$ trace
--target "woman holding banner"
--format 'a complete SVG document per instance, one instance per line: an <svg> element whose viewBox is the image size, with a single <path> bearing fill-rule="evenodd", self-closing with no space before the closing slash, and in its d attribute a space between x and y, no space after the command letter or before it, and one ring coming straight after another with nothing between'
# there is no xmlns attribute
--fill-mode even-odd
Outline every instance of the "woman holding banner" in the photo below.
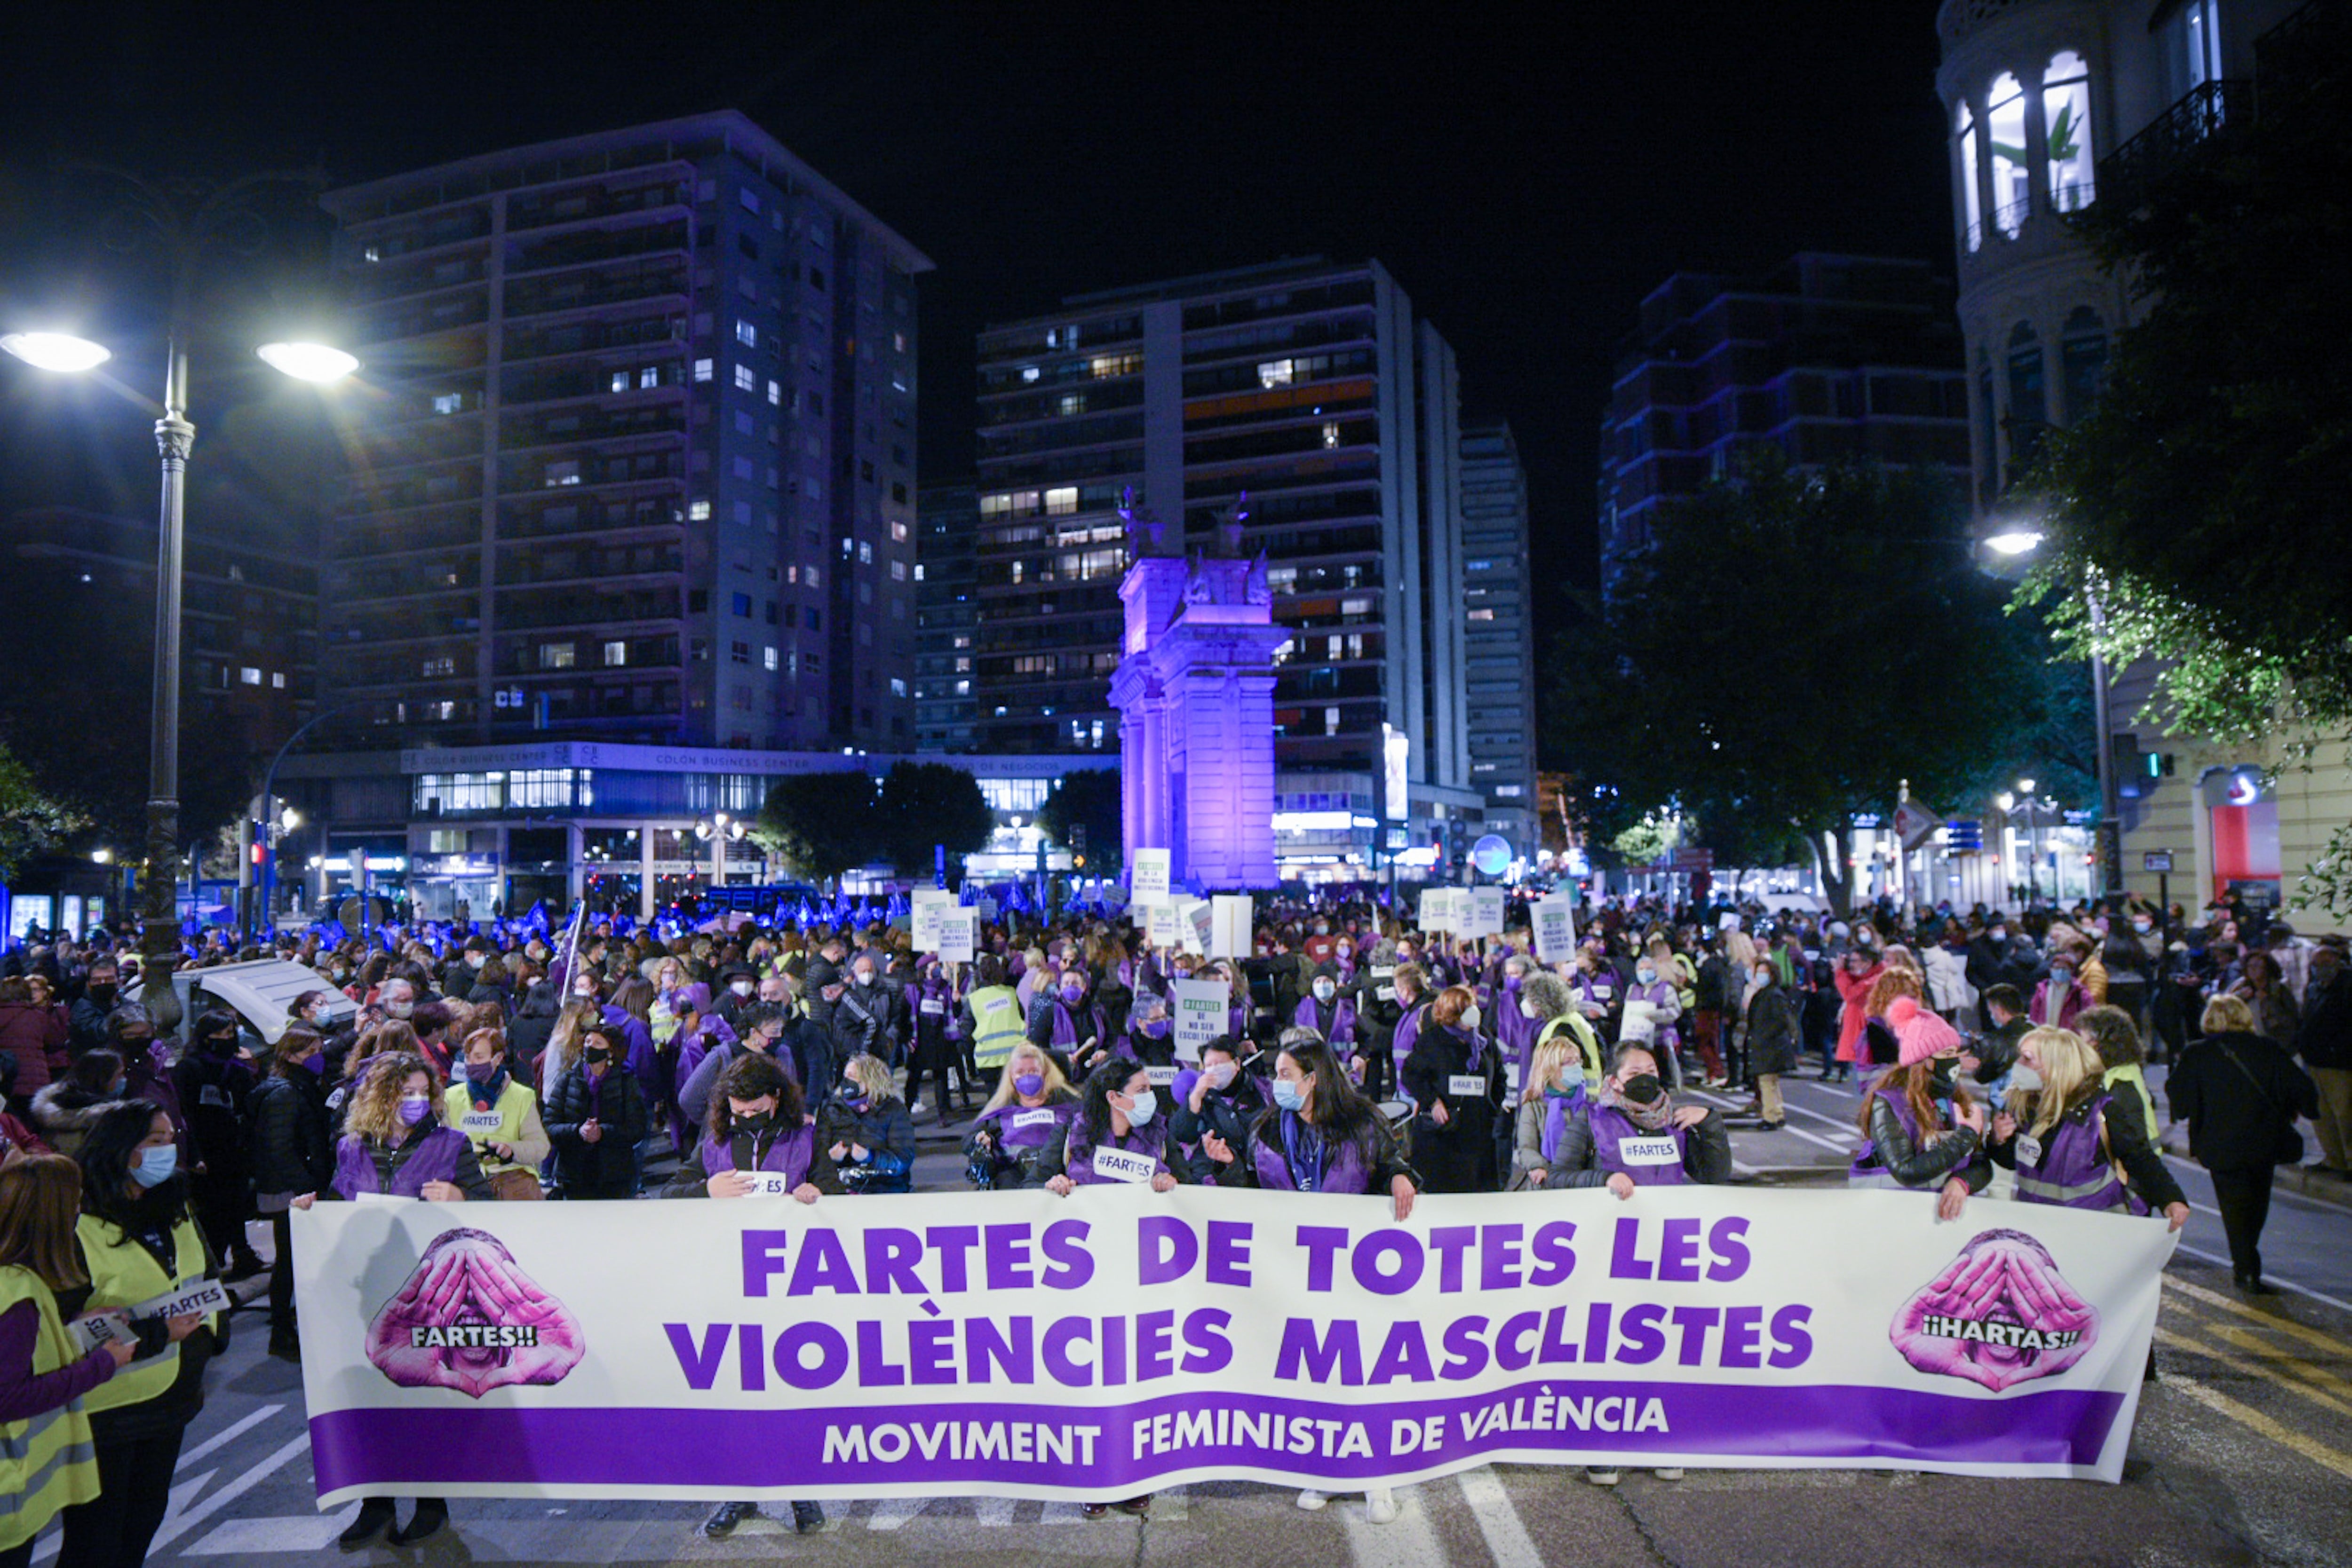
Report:
<svg viewBox="0 0 2352 1568"><path fill-rule="evenodd" d="M1175 1107L1170 1122L1172 1134L1181 1146L1198 1151L1192 1168L1202 1185L1236 1186L1236 1178L1228 1173L1244 1143L1248 1128L1269 1103L1260 1078L1244 1069L1250 1048L1227 1035L1202 1046L1198 1068L1179 1076L1172 1088ZM1313 1030L1286 1030L1285 1040Z"/></svg>
<svg viewBox="0 0 2352 1568"><path fill-rule="evenodd" d="M1495 1125L1502 1112L1505 1076L1501 1052L1479 1032L1480 1013L1469 988L1450 986L1406 1023L1421 1020L1400 1075L1405 1096L1414 1106L1413 1148L1427 1190L1444 1193L1492 1192L1501 1186Z"/></svg>
<svg viewBox="0 0 2352 1568"><path fill-rule="evenodd" d="M1514 1166L1530 1190L1568 1184L1555 1179L1569 1124L1586 1113L1590 1094L1577 1042L1559 1030L1535 1050L1533 1061L1523 1076L1524 1085L1517 1111Z"/></svg>
<svg viewBox="0 0 2352 1568"><path fill-rule="evenodd" d="M891 1071L879 1057L868 1054L853 1057L844 1067L842 1082L821 1115L818 1134L848 1191L860 1193L910 1192L911 1169L916 1149L913 1121L904 1103L894 1093Z"/></svg>
<svg viewBox="0 0 2352 1568"><path fill-rule="evenodd" d="M799 1085L768 1054L748 1053L733 1059L722 1071L698 1154L662 1196L668 1198L735 1198L767 1189L761 1178L772 1176L797 1202L811 1204L834 1185L833 1166L804 1108ZM701 1526L706 1536L721 1540L759 1510L754 1501L720 1502ZM822 1528L824 1519L820 1504L796 1500L792 1504L795 1532L805 1533Z"/></svg>
<svg viewBox="0 0 2352 1568"><path fill-rule="evenodd" d="M1898 1040L1898 1064L1877 1076L1865 1098L1857 1122L1868 1140L1852 1161L1849 1186L1938 1192L1938 1216L1948 1221L1958 1219L1969 1197L1989 1185L1991 1171L1982 1145L1986 1126L1985 1113L1956 1078L1962 1043L1957 1031L1915 997L1895 997L1886 1019Z"/></svg>
<svg viewBox="0 0 2352 1568"><path fill-rule="evenodd" d="M2100 1056L2092 1043L2073 1030L2043 1027L2029 1031L2019 1042L2020 1060L2038 1075L2041 1088L2011 1092L2005 1106L1992 1120L1990 1151L1993 1162L2016 1171L2019 1201L2137 1214L2160 1211L2178 1232L2191 1214L2184 1195L2150 1144L2136 1106L2126 1114L2103 1083Z"/></svg>
<svg viewBox="0 0 2352 1568"><path fill-rule="evenodd" d="M1374 1106L1357 1090L1328 1044L1309 1029L1286 1030L1276 1055L1272 1104L1252 1122L1231 1163L1223 1166L1234 1183L1273 1191L1360 1196L1387 1193L1400 1224L1410 1217L1421 1185ZM1389 1522L1398 1515L1393 1489L1381 1485L1366 1490L1368 1515L1373 1522ZM1328 1494L1309 1488L1298 1493L1298 1507L1312 1511L1325 1507ZM1209 1133L1203 1145L1213 1158L1222 1158L1223 1142Z"/></svg>
<svg viewBox="0 0 2352 1568"><path fill-rule="evenodd" d="M1048 1147L1058 1145L1079 1101L1051 1055L1039 1047L1024 1043L1013 1048L1001 1072L999 1085L964 1141L968 1178L976 1188L1006 1189L1041 1185L1034 1175Z"/></svg>

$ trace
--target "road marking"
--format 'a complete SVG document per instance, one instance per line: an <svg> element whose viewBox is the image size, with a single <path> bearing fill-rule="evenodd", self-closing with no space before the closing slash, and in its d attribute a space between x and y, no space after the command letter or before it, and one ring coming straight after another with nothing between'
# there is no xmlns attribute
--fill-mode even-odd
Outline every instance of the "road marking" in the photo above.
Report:
<svg viewBox="0 0 2352 1568"><path fill-rule="evenodd" d="M285 1409L283 1405L269 1405L254 1411L197 1446L184 1452L178 1459L175 1470L184 1470L251 1428Z"/></svg>
<svg viewBox="0 0 2352 1568"><path fill-rule="evenodd" d="M2227 1397L2192 1378L2176 1375L2164 1378L2163 1385L2347 1479L2352 1479L2352 1457L2292 1430L2267 1415Z"/></svg>
<svg viewBox="0 0 2352 1568"><path fill-rule="evenodd" d="M245 1557L252 1555L323 1552L333 1546L337 1536L358 1513L357 1504L331 1515L317 1514L249 1518L226 1521L182 1551L182 1555Z"/></svg>
<svg viewBox="0 0 2352 1568"><path fill-rule="evenodd" d="M1545 1568L1544 1561L1511 1502L1498 1474L1490 1466L1462 1473L1457 1480L1498 1568Z"/></svg>
<svg viewBox="0 0 2352 1568"><path fill-rule="evenodd" d="M2158 1327L2155 1332L2157 1341L2174 1349L2207 1357L2245 1375L2260 1378L2284 1391L2300 1396L2341 1416L2352 1416L2352 1406L2320 1389L2285 1378L2259 1364L2246 1360L2202 1342Z"/></svg>
<svg viewBox="0 0 2352 1568"><path fill-rule="evenodd" d="M985 1527L1004 1527L1012 1525L1014 1520L1015 1504L1013 1499L998 1497L983 1497L972 1499L975 1514L980 1525Z"/></svg>
<svg viewBox="0 0 2352 1568"><path fill-rule="evenodd" d="M2352 1385L2290 1350L2264 1342L2252 1332L2230 1323L2194 1320L2210 1334L2241 1349L2275 1363L2290 1377L2330 1392L2337 1400L2346 1402L2346 1414L2352 1414Z"/></svg>
<svg viewBox="0 0 2352 1568"><path fill-rule="evenodd" d="M1343 1503L1334 1499L1348 1537L1355 1568L1426 1568L1447 1559L1423 1504L1421 1486L1395 1488L1399 1516L1386 1525L1370 1522L1361 1498L1349 1498Z"/></svg>
<svg viewBox="0 0 2352 1568"><path fill-rule="evenodd" d="M1833 1142L1830 1139L1797 1127L1790 1126L1783 1128L1786 1132L1837 1154L1844 1155L1853 1152L1848 1145Z"/></svg>
<svg viewBox="0 0 2352 1568"><path fill-rule="evenodd" d="M866 1521L868 1529L882 1531L894 1531L902 1529L908 1521L922 1512L930 1500L922 1498L898 1498L877 1500Z"/></svg>
<svg viewBox="0 0 2352 1568"><path fill-rule="evenodd" d="M2313 1198L2299 1193L2273 1186L2273 1201L2298 1205L2325 1213L2341 1213L2347 1207L2345 1204ZM2189 1157L2167 1152L2161 1155L2168 1163L2200 1175L2210 1176L2203 1166Z"/></svg>
<svg viewBox="0 0 2352 1568"><path fill-rule="evenodd" d="M2292 1320L2268 1314L2218 1292L2168 1274L2162 1280L2166 1288L2191 1299L2218 1307L2269 1329L2300 1338L2332 1355L2343 1354L2347 1346L2342 1339ZM2315 1297L2335 1306L2346 1306L2325 1297Z"/></svg>
<svg viewBox="0 0 2352 1568"><path fill-rule="evenodd" d="M1042 1525L1068 1525L1086 1521L1080 1504L1065 1501L1049 1501L1045 1504L1038 1522Z"/></svg>
<svg viewBox="0 0 2352 1568"><path fill-rule="evenodd" d="M157 1552L241 1496L310 1448L310 1437L307 1430L247 1470L183 1516L166 1521L155 1537L150 1552Z"/></svg>
<svg viewBox="0 0 2352 1568"><path fill-rule="evenodd" d="M2281 1290L2305 1296L2341 1311L2352 1312L2352 1303L2300 1284L2284 1276L2271 1273L2266 1270L2263 1276L2265 1281ZM2178 1252L2214 1265L2231 1266L2231 1261L2228 1257L2180 1243L2177 1248ZM2232 1307L2258 1318L2263 1316L2232 1302ZM2226 1299L2207 1293L2207 1299L2219 1301Z"/></svg>

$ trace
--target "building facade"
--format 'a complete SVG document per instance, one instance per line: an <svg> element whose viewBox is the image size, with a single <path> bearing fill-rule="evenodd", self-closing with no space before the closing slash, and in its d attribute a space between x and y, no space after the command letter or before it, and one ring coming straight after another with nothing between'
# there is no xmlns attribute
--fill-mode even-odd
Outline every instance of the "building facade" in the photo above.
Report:
<svg viewBox="0 0 2352 1568"><path fill-rule="evenodd" d="M1066 299L1054 313L983 329L980 337L976 694L978 745L982 751L1115 751L1120 743L1108 685L1121 657L1120 582L1129 562L1119 512L1123 497L1162 528L1179 555L1229 522L1242 527L1244 549L1265 555L1276 623L1290 634L1277 665L1273 722L1279 767L1380 775L1393 735L1404 738L1412 780L1450 789L1468 785L1456 380L1452 351L1378 262L1341 265L1315 260L1287 262Z"/></svg>
<svg viewBox="0 0 2352 1568"><path fill-rule="evenodd" d="M1531 857L1539 846L1536 821L1535 638L1527 479L1513 434L1507 423L1465 429L1462 434L1460 472L1462 527L1465 696L1468 783L1486 799L1485 827L1507 838L1521 853Z"/></svg>
<svg viewBox="0 0 2352 1568"><path fill-rule="evenodd" d="M916 277L931 266L921 254L743 116L729 111L509 150L330 193L337 271L350 298L365 383L350 403L350 473L326 533L326 680L330 702L361 704L388 740L478 744L571 736L698 747L913 746Z"/></svg>
<svg viewBox="0 0 2352 1568"><path fill-rule="evenodd" d="M1961 346L1950 318L1950 287L1923 261L1804 252L1761 278L1676 273L1643 301L1639 326L1621 351L1601 436L1599 487L1602 592L1612 593L1629 559L1648 547L1659 512L1731 471L1743 450L1769 446L1798 469L1846 458L1942 469L1964 490L1970 472Z"/></svg>
<svg viewBox="0 0 2352 1568"><path fill-rule="evenodd" d="M977 489L971 482L926 486L919 493L917 563L915 709L917 746L923 752L969 752L976 746L978 702L975 691Z"/></svg>
<svg viewBox="0 0 2352 1568"><path fill-rule="evenodd" d="M2284 36L2299 11L2289 0L1946 0L1937 17L1943 55L1937 82L1948 130L1960 324L1967 348L1974 495L1980 516L2006 528L2030 528L2032 518L2007 515L2003 497L2030 465L2045 432L2080 420L2096 403L2113 334L2130 324L2133 300L2074 234L2066 215L2101 200L2125 199L2139 172L2253 111L2263 78L2294 67ZM2116 777L2121 884L2133 894L2202 900L2233 889L2254 904L2277 904L2284 878L2311 860L2352 810L2352 777L2324 747L2311 768L2280 770L2292 734L2252 748L2167 735L2136 718L2154 686L2151 667L2115 672L2104 748Z"/></svg>

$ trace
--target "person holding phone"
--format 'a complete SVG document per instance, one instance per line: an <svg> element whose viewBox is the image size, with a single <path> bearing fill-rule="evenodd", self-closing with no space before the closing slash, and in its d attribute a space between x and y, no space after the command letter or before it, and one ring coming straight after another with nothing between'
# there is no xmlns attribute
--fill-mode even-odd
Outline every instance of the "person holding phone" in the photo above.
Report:
<svg viewBox="0 0 2352 1568"><path fill-rule="evenodd" d="M1013 1048L1003 1065L997 1088L964 1140L968 1178L975 1187L1000 1190L1042 1185L1036 1172L1049 1147L1059 1147L1069 1123L1078 1110L1078 1098L1048 1051L1025 1042Z"/></svg>
<svg viewBox="0 0 2352 1568"><path fill-rule="evenodd" d="M554 1147L562 1197L569 1200L623 1199L635 1197L641 1172L636 1150L648 1133L650 1113L639 1080L625 1066L625 1038L614 1025L593 1022L580 1030L580 1060L563 1071L548 1098L545 1128Z"/></svg>
<svg viewBox="0 0 2352 1568"><path fill-rule="evenodd" d="M1856 1120L1867 1141L1855 1155L1849 1171L1849 1186L1937 1191L1938 1218L1957 1221L1969 1196L1983 1191L1991 1177L1986 1151L1987 1116L1957 1076L1963 1044L1957 1031L1913 996L1899 996L1892 1002L1886 1018L1898 1040L1898 1062L1874 1080Z"/></svg>

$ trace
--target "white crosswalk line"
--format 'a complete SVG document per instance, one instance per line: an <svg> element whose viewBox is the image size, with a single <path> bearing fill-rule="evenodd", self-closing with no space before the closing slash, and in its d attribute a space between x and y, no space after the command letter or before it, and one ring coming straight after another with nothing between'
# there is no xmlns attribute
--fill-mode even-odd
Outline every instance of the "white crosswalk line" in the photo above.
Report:
<svg viewBox="0 0 2352 1568"><path fill-rule="evenodd" d="M273 1404L260 1407L194 1447L182 1453L174 1470L184 1470L251 1428L284 1410L285 1406Z"/></svg>
<svg viewBox="0 0 2352 1568"><path fill-rule="evenodd" d="M919 1498L880 1500L876 1502L866 1522L870 1531L893 1531L902 1529L908 1521L922 1512L929 1500Z"/></svg>
<svg viewBox="0 0 2352 1568"><path fill-rule="evenodd" d="M1500 1478L1490 1466L1461 1474L1458 1482L1498 1568L1544 1568L1543 1559L1510 1500Z"/></svg>
<svg viewBox="0 0 2352 1568"><path fill-rule="evenodd" d="M225 1521L182 1551L184 1557L220 1556L237 1558L278 1553L288 1554L323 1552L334 1545L335 1538L358 1512L356 1503L332 1515L312 1514L248 1518Z"/></svg>
<svg viewBox="0 0 2352 1568"><path fill-rule="evenodd" d="M306 1431L253 1466L184 1514L167 1520L153 1540L150 1554L162 1550L211 1517L309 1448L310 1438Z"/></svg>
<svg viewBox="0 0 2352 1568"><path fill-rule="evenodd" d="M982 1497L972 1499L974 1511L980 1525L986 1527L1006 1527L1014 1523L1015 1501L1009 1498Z"/></svg>
<svg viewBox="0 0 2352 1568"><path fill-rule="evenodd" d="M1447 1560L1424 1508L1420 1486L1397 1487L1398 1518L1387 1524L1374 1524L1368 1519L1361 1496L1334 1497L1331 1507L1340 1512L1355 1568L1428 1568Z"/></svg>

